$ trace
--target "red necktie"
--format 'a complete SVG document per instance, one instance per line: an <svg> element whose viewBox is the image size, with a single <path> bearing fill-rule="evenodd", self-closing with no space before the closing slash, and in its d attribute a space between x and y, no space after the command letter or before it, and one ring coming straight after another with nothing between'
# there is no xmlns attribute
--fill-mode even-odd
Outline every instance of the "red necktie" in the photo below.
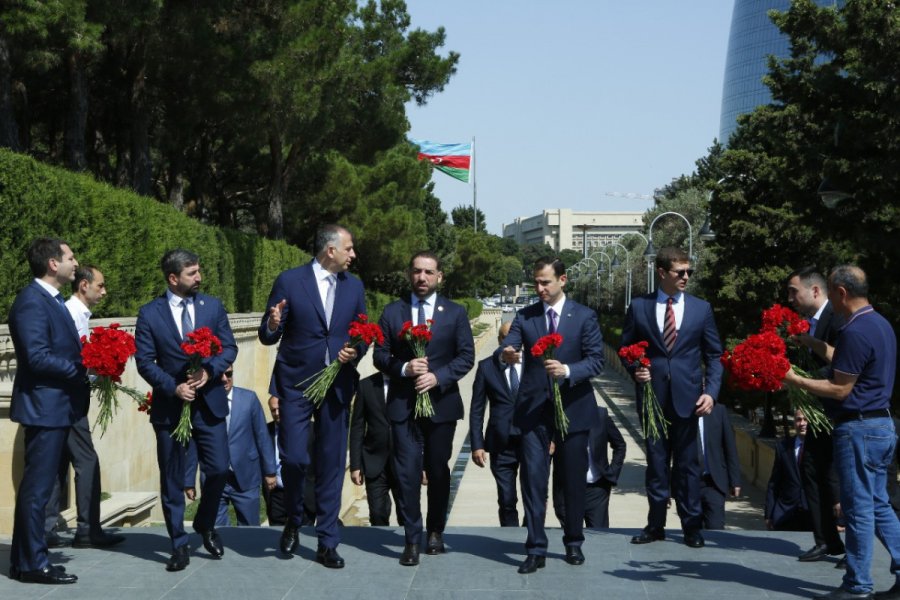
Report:
<svg viewBox="0 0 900 600"><path fill-rule="evenodd" d="M673 298L669 297L667 301L663 330L663 339L667 350L671 352L677 337L675 315L673 305Z"/></svg>

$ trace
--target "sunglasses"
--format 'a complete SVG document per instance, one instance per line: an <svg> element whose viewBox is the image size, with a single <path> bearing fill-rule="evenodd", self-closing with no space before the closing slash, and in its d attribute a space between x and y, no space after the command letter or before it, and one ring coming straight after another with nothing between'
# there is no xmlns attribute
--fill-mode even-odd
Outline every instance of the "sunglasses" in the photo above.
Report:
<svg viewBox="0 0 900 600"><path fill-rule="evenodd" d="M233 376L233 370L231 370L224 372L224 374L227 378L232 378Z"/></svg>
<svg viewBox="0 0 900 600"><path fill-rule="evenodd" d="M695 269L689 269L671 270L670 268L669 272L675 274L680 278L684 278L685 276L689 277L693 276Z"/></svg>

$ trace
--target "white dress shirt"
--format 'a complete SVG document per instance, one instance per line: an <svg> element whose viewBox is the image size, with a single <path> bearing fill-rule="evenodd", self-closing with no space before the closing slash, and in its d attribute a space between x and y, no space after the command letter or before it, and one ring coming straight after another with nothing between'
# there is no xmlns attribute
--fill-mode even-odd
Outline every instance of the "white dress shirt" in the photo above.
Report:
<svg viewBox="0 0 900 600"><path fill-rule="evenodd" d="M658 327L661 334L664 328L664 321L669 295L658 289L657 294L656 315ZM673 309L675 317L676 333L680 330L683 319L684 311L684 296L683 292L679 292L673 296Z"/></svg>
<svg viewBox="0 0 900 600"><path fill-rule="evenodd" d="M89 320L92 314L90 310L77 296L73 295L64 303L69 312L75 324L79 337L89 336Z"/></svg>
<svg viewBox="0 0 900 600"><path fill-rule="evenodd" d="M175 294L171 290L167 290L166 294L170 309L172 315L180 335L184 339L184 333L182 330L182 313L184 309L181 305L182 300L188 300L187 308L191 321L196 328L197 321L195 317L194 298L191 297L183 298Z"/></svg>
<svg viewBox="0 0 900 600"><path fill-rule="evenodd" d="M424 309L426 321L433 319L437 295L436 291L428 297L422 300L425 304ZM418 309L420 300L415 294L411 294L411 316L410 320L413 325L419 325L418 320ZM415 375L410 376L406 374L407 363L402 364L401 371L404 377L418 377Z"/></svg>
<svg viewBox="0 0 900 600"><path fill-rule="evenodd" d="M545 317L545 322L547 327L547 331L549 332L551 323L548 311L552 308L556 314L556 327L558 332L563 316L563 311L566 299L565 294L561 294L560 298L553 306L546 303L542 303ZM569 366L564 364L565 374L564 378L570 378L570 371Z"/></svg>
<svg viewBox="0 0 900 600"><path fill-rule="evenodd" d="M330 283L329 282L329 277L334 277L335 293L336 291L336 275L324 269L318 261L314 259L312 265L313 272L316 280L318 289L323 308L326 304L327 294Z"/></svg>

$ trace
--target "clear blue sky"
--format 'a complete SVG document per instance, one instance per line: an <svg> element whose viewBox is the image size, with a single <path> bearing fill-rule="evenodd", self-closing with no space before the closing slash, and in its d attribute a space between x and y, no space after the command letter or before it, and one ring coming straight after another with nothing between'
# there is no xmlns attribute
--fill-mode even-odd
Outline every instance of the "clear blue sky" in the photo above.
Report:
<svg viewBox="0 0 900 600"><path fill-rule="evenodd" d="M433 30L443 25L448 33L445 49L461 53L457 72L443 92L435 95L424 108L409 104L410 137L441 142L464 142L476 137L478 207L485 212L489 232L500 235L502 224L552 208L588 210L645 210L651 202L607 196L607 192L647 194L690 171L718 135L723 75L733 1L729 0L560 0L554 3L531 0L460 0L450 3L427 0L406 0L413 27ZM435 190L448 214L453 207L472 202L472 187L435 171Z"/></svg>

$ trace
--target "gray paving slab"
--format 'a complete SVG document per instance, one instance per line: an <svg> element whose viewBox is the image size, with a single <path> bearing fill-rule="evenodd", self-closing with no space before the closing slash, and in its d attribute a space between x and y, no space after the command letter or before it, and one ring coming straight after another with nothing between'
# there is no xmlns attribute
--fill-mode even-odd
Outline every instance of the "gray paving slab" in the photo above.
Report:
<svg viewBox="0 0 900 600"><path fill-rule="evenodd" d="M126 543L109 550L67 548L51 552L52 560L79 576L79 583L68 586L43 586L23 584L0 576L0 596L3 600L48 598L145 600L182 598L253 599L327 599L552 598L674 599L679 598L801 598L823 593L839 585L842 572L834 569L835 559L801 564L795 558L808 544L808 533L727 530L705 532L707 547L698 550L685 547L679 531L671 531L665 541L637 547L629 542L637 527L585 532L585 566L573 567L564 562L560 530L548 530L551 543L546 568L525 577L515 571L523 556L524 528L452 527L444 534L449 553L435 557L423 555L419 567L402 567L397 562L404 542L401 528L344 527L340 551L348 563L343 570L329 570L314 562L314 531L305 527L301 532L301 547L296 556L284 558L277 551L279 528L223 528L220 532L227 548L223 560L212 560L200 544L199 536L191 535L191 565L181 573L165 572L169 543L163 527L125 529ZM879 544L876 549L873 572L878 590L892 586L888 555ZM0 541L0 573L9 572L9 539Z"/></svg>

